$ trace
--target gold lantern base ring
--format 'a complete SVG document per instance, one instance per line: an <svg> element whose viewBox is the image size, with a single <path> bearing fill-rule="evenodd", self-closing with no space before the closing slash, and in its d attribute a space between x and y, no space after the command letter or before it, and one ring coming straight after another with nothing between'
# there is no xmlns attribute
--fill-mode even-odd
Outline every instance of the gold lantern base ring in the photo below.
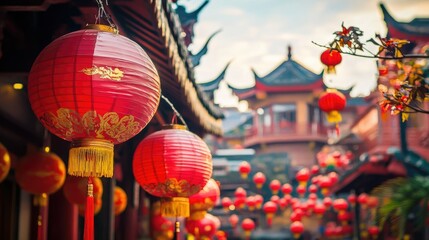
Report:
<svg viewBox="0 0 429 240"><path fill-rule="evenodd" d="M170 217L189 217L190 215L190 210L189 199L184 197L174 197L172 198L161 198L161 204L160 208L162 217L163 216Z"/></svg>
<svg viewBox="0 0 429 240"><path fill-rule="evenodd" d="M73 141L71 147L69 151L68 172L70 175L82 177L109 177L109 178L113 176L114 158L114 147L113 143L107 140L101 139L82 139Z"/></svg>

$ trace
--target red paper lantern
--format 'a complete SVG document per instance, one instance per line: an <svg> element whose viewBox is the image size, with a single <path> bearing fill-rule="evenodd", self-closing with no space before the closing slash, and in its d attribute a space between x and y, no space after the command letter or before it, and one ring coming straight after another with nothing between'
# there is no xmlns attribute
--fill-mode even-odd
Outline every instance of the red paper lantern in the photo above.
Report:
<svg viewBox="0 0 429 240"><path fill-rule="evenodd" d="M340 222L341 220L342 225L347 225L349 220L351 220L352 216L351 213L344 211L338 213L337 218Z"/></svg>
<svg viewBox="0 0 429 240"><path fill-rule="evenodd" d="M245 207L246 199L245 197L241 198L235 198L234 201L234 205L236 209L243 209Z"/></svg>
<svg viewBox="0 0 429 240"><path fill-rule="evenodd" d="M278 203L279 206L281 210L284 210L288 205L288 199L284 198L281 198Z"/></svg>
<svg viewBox="0 0 429 240"><path fill-rule="evenodd" d="M346 97L340 92L335 89L327 89L320 97L318 103L319 107L322 111L327 113L327 121L331 123L335 123L336 124L337 132L338 130L338 123L342 121L342 117L340 113L340 111L344 109L346 106Z"/></svg>
<svg viewBox="0 0 429 240"><path fill-rule="evenodd" d="M251 170L251 166L248 162L244 161L239 165L239 171L240 175L242 178L243 179L247 179L248 175L249 174Z"/></svg>
<svg viewBox="0 0 429 240"><path fill-rule="evenodd" d="M249 211L253 211L255 210L256 202L254 196L250 196L246 198L246 204L249 210Z"/></svg>
<svg viewBox="0 0 429 240"><path fill-rule="evenodd" d="M281 190L282 191L284 195L288 195L291 194L291 193L293 190L292 186L290 184L286 183L282 185Z"/></svg>
<svg viewBox="0 0 429 240"><path fill-rule="evenodd" d="M302 210L298 209L300 211L293 211L290 216L290 221L293 222L297 221L301 221L304 214L303 214Z"/></svg>
<svg viewBox="0 0 429 240"><path fill-rule="evenodd" d="M141 47L131 40L114 32L110 27L99 25L91 25L91 29L80 30L65 35L53 41L37 57L29 73L28 88L29 99L34 113L44 126L52 133L72 143L69 155L69 161L68 170L69 174L79 176L100 176L113 177L113 145L128 140L137 134L147 125L154 115L158 106L160 97L160 80L155 67L149 57Z"/></svg>
<svg viewBox="0 0 429 240"><path fill-rule="evenodd" d="M338 51L334 49L327 49L321 54L320 59L323 64L327 66L327 73L335 73L335 66L341 63L342 59L341 53Z"/></svg>
<svg viewBox="0 0 429 240"><path fill-rule="evenodd" d="M266 179L265 175L261 172L257 172L254 176L253 178L253 182L255 183L257 189L261 189L263 185L266 181Z"/></svg>
<svg viewBox="0 0 429 240"><path fill-rule="evenodd" d="M195 215L195 213L203 216L198 217L200 218L204 217L206 211L214 207L220 196L220 191L219 186L215 180L213 179L209 179L209 180L202 190L196 194L192 195L189 199L191 215Z"/></svg>
<svg viewBox="0 0 429 240"><path fill-rule="evenodd" d="M127 205L127 195L125 191L120 187L119 186L115 186L114 191L113 201L114 209L114 213L116 216L120 214L126 209Z"/></svg>
<svg viewBox="0 0 429 240"><path fill-rule="evenodd" d="M331 207L332 203L332 202L331 198L327 197L326 196L323 200L324 207L325 205L327 208Z"/></svg>
<svg viewBox="0 0 429 240"><path fill-rule="evenodd" d="M332 185L336 184L338 182L339 178L338 174L335 172L330 172L328 175L328 176L332 183Z"/></svg>
<svg viewBox="0 0 429 240"><path fill-rule="evenodd" d="M357 199L355 194L352 193L352 195L351 193L348 197L348 202L352 205L350 206L355 206L356 202Z"/></svg>
<svg viewBox="0 0 429 240"><path fill-rule="evenodd" d="M378 226L369 226L368 229L368 233L374 238L376 238L379 233L379 229Z"/></svg>
<svg viewBox="0 0 429 240"><path fill-rule="evenodd" d="M315 175L319 173L320 169L319 170L319 166L315 165L313 165L310 170L311 174L311 175Z"/></svg>
<svg viewBox="0 0 429 240"><path fill-rule="evenodd" d="M264 199L262 195L258 194L254 196L256 208L259 209L263 208L262 207L262 203L264 202Z"/></svg>
<svg viewBox="0 0 429 240"><path fill-rule="evenodd" d="M186 130L184 126L178 125L171 125L166 128L151 134L141 141L135 151L133 161L133 172L136 180L145 191L155 196L161 197L161 213L165 216L189 216L189 197L194 194L198 193L206 184L210 178L212 173L212 160L210 150L204 141L196 135Z"/></svg>
<svg viewBox="0 0 429 240"><path fill-rule="evenodd" d="M308 195L308 199L314 200L318 200L316 199L318 198L316 193L311 193Z"/></svg>
<svg viewBox="0 0 429 240"><path fill-rule="evenodd" d="M298 182L300 186L302 186L306 187L307 181L308 181L310 177L310 173L308 169L307 168L303 168L297 172L295 177Z"/></svg>
<svg viewBox="0 0 429 240"><path fill-rule="evenodd" d="M322 217L326 210L326 207L322 204L316 204L313 210L314 213L320 218Z"/></svg>
<svg viewBox="0 0 429 240"><path fill-rule="evenodd" d="M86 205L87 189L87 179L85 178L77 177L68 175L64 183L63 187L63 191L64 195L69 202L73 204L82 205ZM93 180L93 189L94 203L97 199L101 200L103 192L103 185L101 179L96 176Z"/></svg>
<svg viewBox="0 0 429 240"><path fill-rule="evenodd" d="M280 200L280 197L277 195L273 195L272 197L271 195L270 201L276 203L274 204L278 204Z"/></svg>
<svg viewBox="0 0 429 240"><path fill-rule="evenodd" d="M293 234L294 238L298 239L300 237L304 230L304 226L302 222L298 221L293 222L290 226L290 230Z"/></svg>
<svg viewBox="0 0 429 240"><path fill-rule="evenodd" d="M168 240L173 239L174 233L174 223L168 219L160 215L153 215L151 218L151 229L150 233L152 234L153 239L162 240Z"/></svg>
<svg viewBox="0 0 429 240"><path fill-rule="evenodd" d="M229 223L230 223L232 228L235 228L237 225L239 221L239 219L238 215L234 214L232 214L228 219Z"/></svg>
<svg viewBox="0 0 429 240"><path fill-rule="evenodd" d="M365 193L361 193L358 197L358 203L360 204L362 208L366 208L367 206L367 204L369 196Z"/></svg>
<svg viewBox="0 0 429 240"><path fill-rule="evenodd" d="M346 200L341 198L337 199L335 199L333 203L333 207L336 211L341 212L343 212L347 210L348 208L348 204Z"/></svg>
<svg viewBox="0 0 429 240"><path fill-rule="evenodd" d="M329 193L329 190L332 186L332 181L329 177L325 176L324 176L319 179L319 185L321 189L321 193L325 196Z"/></svg>
<svg viewBox="0 0 429 240"><path fill-rule="evenodd" d="M232 204L232 200L228 197L223 197L221 200L221 205L224 207L222 208L226 211L229 211L229 209Z"/></svg>
<svg viewBox="0 0 429 240"><path fill-rule="evenodd" d="M271 181L269 185L269 187L271 190L273 195L277 195L281 187L281 184L279 180L275 179Z"/></svg>
<svg viewBox="0 0 429 240"><path fill-rule="evenodd" d="M312 184L313 185L310 185L308 189L310 193L317 193L318 189L316 185Z"/></svg>
<svg viewBox="0 0 429 240"><path fill-rule="evenodd" d="M302 185L300 185L296 188L296 192L300 195L298 196L303 197L306 192L306 187Z"/></svg>
<svg viewBox="0 0 429 240"><path fill-rule="evenodd" d="M244 188L240 187L239 187L235 190L234 194L235 198L246 198L247 196L247 192Z"/></svg>
<svg viewBox="0 0 429 240"><path fill-rule="evenodd" d="M64 183L66 174L65 166L62 160L55 154L46 152L38 151L29 153L20 159L16 167L15 172L16 180L20 187L26 191L36 195L51 194L59 190Z"/></svg>
<svg viewBox="0 0 429 240"><path fill-rule="evenodd" d="M268 226L271 226L273 217L277 211L277 204L271 201L267 201L263 206L263 210L266 215L266 218Z"/></svg>
<svg viewBox="0 0 429 240"><path fill-rule="evenodd" d="M189 218L186 219L185 226L188 233L193 235L194 236L196 240L211 239L213 239L212 238L216 232L216 225L212 218L208 217L204 217L204 218L198 220L194 220Z"/></svg>
<svg viewBox="0 0 429 240"><path fill-rule="evenodd" d="M378 206L379 202L378 198L377 197L369 196L367 202L367 206L370 208L376 208Z"/></svg>
<svg viewBox="0 0 429 240"><path fill-rule="evenodd" d="M244 230L246 239L250 238L251 234L251 233L254 229L255 228L255 224L253 220L249 218L246 218L242 221L241 226L243 230Z"/></svg>
<svg viewBox="0 0 429 240"><path fill-rule="evenodd" d="M11 164L11 161L10 156L6 148L0 142L0 183L5 179L9 172Z"/></svg>

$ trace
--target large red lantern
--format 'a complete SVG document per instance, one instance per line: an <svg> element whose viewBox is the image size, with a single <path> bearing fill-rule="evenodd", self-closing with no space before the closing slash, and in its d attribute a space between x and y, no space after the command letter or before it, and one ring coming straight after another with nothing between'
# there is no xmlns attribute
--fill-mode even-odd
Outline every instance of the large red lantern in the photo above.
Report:
<svg viewBox="0 0 429 240"><path fill-rule="evenodd" d="M327 89L326 92L322 93L320 97L318 102L319 108L323 111L327 113L327 121L331 123L335 123L336 124L337 134L339 134L338 129L338 123L342 121L342 117L340 113L340 111L344 109L346 106L346 97L340 92L335 89Z"/></svg>
<svg viewBox="0 0 429 240"><path fill-rule="evenodd" d="M116 216L120 214L126 209L127 205L127 195L125 191L120 187L119 186L115 186L114 190L113 203L114 209L114 213Z"/></svg>
<svg viewBox="0 0 429 240"><path fill-rule="evenodd" d="M66 172L64 163L56 154L40 151L29 153L20 159L15 172L16 180L20 187L26 191L36 195L49 194L53 193L60 189L65 180Z"/></svg>
<svg viewBox="0 0 429 240"><path fill-rule="evenodd" d="M258 172L254 175L253 180L254 184L255 183L257 189L261 189L263 185L266 181L265 173L264 175L262 172Z"/></svg>
<svg viewBox="0 0 429 240"><path fill-rule="evenodd" d="M11 164L11 161L10 156L6 148L0 143L0 183L5 179L9 172Z"/></svg>
<svg viewBox="0 0 429 240"><path fill-rule="evenodd" d="M320 59L323 64L327 66L327 73L335 73L335 66L341 63L342 59L341 53L337 50L333 49L327 49L321 54Z"/></svg>
<svg viewBox="0 0 429 240"><path fill-rule="evenodd" d="M281 182L279 180L275 179L271 181L269 185L269 187L271 190L273 195L277 195L281 187Z"/></svg>
<svg viewBox="0 0 429 240"><path fill-rule="evenodd" d="M277 204L271 201L267 201L263 206L263 210L266 215L267 225L270 226L271 226L272 222L272 220L274 216L277 211Z"/></svg>
<svg viewBox="0 0 429 240"><path fill-rule="evenodd" d="M247 179L248 175L249 174L251 170L251 166L247 161L243 161L239 166L239 171L240 175L242 178L243 179Z"/></svg>
<svg viewBox="0 0 429 240"><path fill-rule="evenodd" d="M165 129L151 134L141 141L135 150L133 162L133 172L137 182L141 185L143 189L153 195L161 198L161 213L165 216L189 216L189 197L194 194L198 193L206 185L212 174L212 160L210 150L204 141L199 137L191 132L186 130L184 126L180 125L170 125Z"/></svg>
<svg viewBox="0 0 429 240"><path fill-rule="evenodd" d="M254 229L255 228L255 224L253 220L249 218L246 218L242 221L241 226L245 233L245 237L246 239L250 239L251 233Z"/></svg>
<svg viewBox="0 0 429 240"><path fill-rule="evenodd" d="M209 179L209 180L202 190L196 194L192 195L189 199L191 215L191 218L197 220L195 219L200 219L204 217L206 213L206 211L214 207L216 203L220 196L220 191L219 186L215 180L213 179Z"/></svg>
<svg viewBox="0 0 429 240"><path fill-rule="evenodd" d="M293 234L294 238L298 239L300 237L304 230L304 226L302 222L298 221L296 221L292 223L290 227L290 230Z"/></svg>
<svg viewBox="0 0 429 240"><path fill-rule="evenodd" d="M113 146L131 138L141 131L149 122L155 114L160 98L160 80L155 67L149 57L141 47L131 40L116 33L113 28L101 25L92 25L88 28L67 34L53 41L37 57L29 73L28 88L29 99L35 115L48 130L59 137L72 142L69 154L68 169L69 174L79 176L100 176L113 177Z"/></svg>

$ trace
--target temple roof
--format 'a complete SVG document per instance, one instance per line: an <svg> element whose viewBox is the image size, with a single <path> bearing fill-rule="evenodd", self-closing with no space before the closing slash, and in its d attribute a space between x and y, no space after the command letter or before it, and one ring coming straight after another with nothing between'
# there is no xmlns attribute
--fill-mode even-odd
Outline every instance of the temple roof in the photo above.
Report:
<svg viewBox="0 0 429 240"><path fill-rule="evenodd" d="M212 92L218 88L221 81L224 79L225 75L226 72L231 62L232 61L228 62L220 74L214 79L210 81L198 84L203 91L206 92Z"/></svg>
<svg viewBox="0 0 429 240"><path fill-rule="evenodd" d="M311 91L317 88L321 88L323 85L322 72L319 74L314 73L299 63L293 60L292 57L291 48L288 46L288 58L279 65L272 71L263 77L259 76L252 68L255 80L255 86L243 89L238 89L228 84L228 85L239 98L247 98L259 92L271 93L278 92L276 93L285 92L294 92Z"/></svg>
<svg viewBox="0 0 429 240"><path fill-rule="evenodd" d="M197 9L192 12L187 12L185 8L186 7L180 6L182 5L177 4L177 7L175 11L177 14L181 23L183 32L185 33L184 40L185 44L188 46L192 43L194 34L193 29L194 24L197 23L199 14L202 10L209 2L209 0L205 0Z"/></svg>
<svg viewBox="0 0 429 240"><path fill-rule="evenodd" d="M201 58L208 52L208 45L211 40L215 35L221 31L222 30L219 30L215 32L209 37L204 45L195 55L190 52L189 51L189 56L194 67L198 66L200 63Z"/></svg>
<svg viewBox="0 0 429 240"><path fill-rule="evenodd" d="M384 20L388 28L388 32L387 36L402 39L406 39L410 41L429 41L429 18L416 18L409 22L399 22L392 17L387 10L385 6L381 2L380 7L384 16Z"/></svg>

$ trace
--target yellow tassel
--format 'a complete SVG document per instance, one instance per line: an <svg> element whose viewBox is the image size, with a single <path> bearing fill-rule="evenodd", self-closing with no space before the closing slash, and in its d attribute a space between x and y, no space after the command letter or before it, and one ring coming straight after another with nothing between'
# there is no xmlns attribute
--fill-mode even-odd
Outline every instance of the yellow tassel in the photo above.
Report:
<svg viewBox="0 0 429 240"><path fill-rule="evenodd" d="M113 151L113 144L109 141L101 139L81 139L83 140L73 141L69 153L68 172L70 175L84 177L113 177L113 160L114 156Z"/></svg>
<svg viewBox="0 0 429 240"><path fill-rule="evenodd" d="M189 199L184 197L175 197L171 198L162 198L161 200L161 204L160 208L162 217L163 216L172 217L188 217L190 216L190 212Z"/></svg>
<svg viewBox="0 0 429 240"><path fill-rule="evenodd" d="M47 206L48 202L48 195L45 193L43 193L39 195L34 195L33 200L33 205L36 206Z"/></svg>
<svg viewBox="0 0 429 240"><path fill-rule="evenodd" d="M200 220L204 218L207 212L208 211L202 210L200 211L195 211L191 212L189 219L194 220Z"/></svg>
<svg viewBox="0 0 429 240"><path fill-rule="evenodd" d="M331 123L341 122L342 121L342 117L340 113L341 112L335 111L330 111L327 115L327 121Z"/></svg>

